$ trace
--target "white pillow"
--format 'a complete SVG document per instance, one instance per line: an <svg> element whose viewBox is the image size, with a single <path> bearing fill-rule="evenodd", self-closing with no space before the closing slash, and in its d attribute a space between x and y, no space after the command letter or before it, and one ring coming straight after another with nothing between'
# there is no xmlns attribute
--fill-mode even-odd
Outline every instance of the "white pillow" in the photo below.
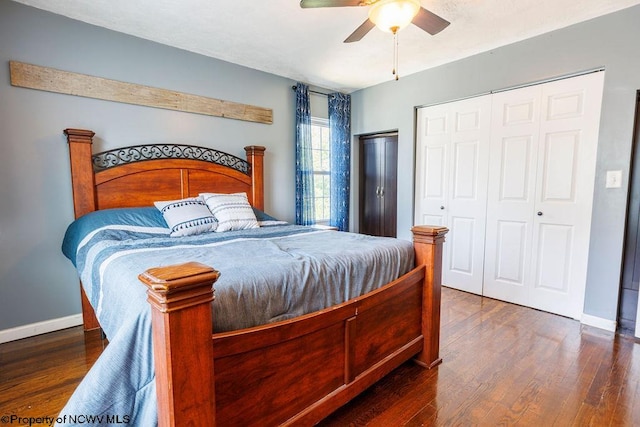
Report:
<svg viewBox="0 0 640 427"><path fill-rule="evenodd" d="M170 237L176 237L199 234L216 230L217 224L216 219L202 199L198 197L177 200L153 202L158 210L159 209L170 229Z"/></svg>
<svg viewBox="0 0 640 427"><path fill-rule="evenodd" d="M203 199L211 212L215 217L218 223L216 232L257 228L259 227L256 217L251 206L248 201L246 193L223 194L215 193L201 193L200 195Z"/></svg>

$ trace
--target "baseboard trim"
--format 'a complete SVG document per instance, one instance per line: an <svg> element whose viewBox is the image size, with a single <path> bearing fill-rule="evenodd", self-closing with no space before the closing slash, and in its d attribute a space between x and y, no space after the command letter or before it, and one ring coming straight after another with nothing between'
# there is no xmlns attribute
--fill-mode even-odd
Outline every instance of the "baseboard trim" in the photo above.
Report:
<svg viewBox="0 0 640 427"><path fill-rule="evenodd" d="M68 316L39 322L2 330L0 330L0 344L21 339L80 325L83 324L82 314Z"/></svg>
<svg viewBox="0 0 640 427"><path fill-rule="evenodd" d="M612 320L602 318L586 314L582 314L581 323L583 324L612 332L616 332L617 322Z"/></svg>
<svg viewBox="0 0 640 427"><path fill-rule="evenodd" d="M83 321L82 314L78 314L64 317L30 324L3 330L0 331L0 344L34 336L67 328L82 325ZM617 325L616 321L606 319L586 314L582 314L581 323L587 325L610 331L615 333Z"/></svg>

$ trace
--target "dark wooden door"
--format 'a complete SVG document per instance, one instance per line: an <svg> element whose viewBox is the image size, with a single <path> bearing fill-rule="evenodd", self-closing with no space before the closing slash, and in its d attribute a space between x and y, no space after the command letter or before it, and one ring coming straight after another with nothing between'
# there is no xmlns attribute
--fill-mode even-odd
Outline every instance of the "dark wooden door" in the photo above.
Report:
<svg viewBox="0 0 640 427"><path fill-rule="evenodd" d="M360 232L364 234L391 237L396 237L397 227L397 133L391 134L371 135L360 137Z"/></svg>
<svg viewBox="0 0 640 427"><path fill-rule="evenodd" d="M635 332L636 316L640 283L640 146L640 90L637 95L636 106L635 126L633 144L632 164L630 180L630 189L628 205L623 268L618 314L618 321L619 329L631 333Z"/></svg>

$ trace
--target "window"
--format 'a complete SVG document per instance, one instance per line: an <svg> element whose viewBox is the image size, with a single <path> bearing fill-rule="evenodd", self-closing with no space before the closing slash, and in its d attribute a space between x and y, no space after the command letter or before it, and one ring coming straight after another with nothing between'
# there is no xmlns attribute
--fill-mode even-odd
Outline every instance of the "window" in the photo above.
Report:
<svg viewBox="0 0 640 427"><path fill-rule="evenodd" d="M316 223L329 223L330 215L330 148L329 123L327 119L317 118L311 118L311 124L312 156L314 187L314 215Z"/></svg>

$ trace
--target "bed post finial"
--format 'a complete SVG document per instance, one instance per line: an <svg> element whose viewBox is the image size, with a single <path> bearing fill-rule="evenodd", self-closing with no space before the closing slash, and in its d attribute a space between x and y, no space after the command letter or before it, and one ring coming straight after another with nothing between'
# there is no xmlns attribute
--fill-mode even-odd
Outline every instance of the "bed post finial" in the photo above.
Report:
<svg viewBox="0 0 640 427"><path fill-rule="evenodd" d="M445 236L448 231L447 227L433 226L414 226L412 229L414 245L416 266L426 265L424 282L423 299L422 333L425 338L422 351L416 357L416 362L422 366L429 368L435 367L443 361L439 356L440 316L442 268L442 253Z"/></svg>
<svg viewBox="0 0 640 427"><path fill-rule="evenodd" d="M77 129L71 129L69 128L64 130L69 145L74 208L75 218L96 210L96 196L94 182L94 175L91 157L94 132L89 130Z"/></svg>
<svg viewBox="0 0 640 427"><path fill-rule="evenodd" d="M212 312L211 303L214 298L212 284L217 280L219 273L211 267L195 262L184 264L152 268L139 275L139 280L147 286L148 301L152 308L152 336L156 379L156 391L158 399L158 426L163 427L193 425L197 426L206 425L215 426L214 358L212 336ZM195 377L192 372L201 373Z"/></svg>
<svg viewBox="0 0 640 427"><path fill-rule="evenodd" d="M264 154L266 148L262 146L248 146L244 148L246 152L247 160L251 165L251 172L253 193L250 202L252 206L260 210L264 210L264 183L263 174L264 170L263 166Z"/></svg>

